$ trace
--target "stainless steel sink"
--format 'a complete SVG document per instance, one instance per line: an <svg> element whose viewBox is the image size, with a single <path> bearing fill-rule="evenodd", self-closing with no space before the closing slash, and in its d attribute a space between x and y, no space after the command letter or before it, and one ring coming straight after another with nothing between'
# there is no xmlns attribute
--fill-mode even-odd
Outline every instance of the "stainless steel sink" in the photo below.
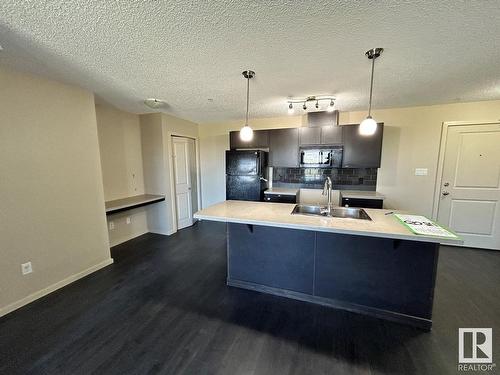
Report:
<svg viewBox="0 0 500 375"><path fill-rule="evenodd" d="M352 208L336 207L332 207L329 214L326 206L321 206L301 205L299 204L293 209L292 214L308 215L315 216L345 218L367 220L372 220L363 208Z"/></svg>

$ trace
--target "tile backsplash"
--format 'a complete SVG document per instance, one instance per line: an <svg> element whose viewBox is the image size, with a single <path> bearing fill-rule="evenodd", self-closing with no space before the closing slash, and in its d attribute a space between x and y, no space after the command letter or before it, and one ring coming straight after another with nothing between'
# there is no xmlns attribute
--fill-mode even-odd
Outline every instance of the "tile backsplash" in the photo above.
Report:
<svg viewBox="0 0 500 375"><path fill-rule="evenodd" d="M329 176L335 186L348 186L353 189L363 186L363 190L375 190L377 178L377 168L291 168L273 167L273 183L288 183L305 185L304 187L318 188L322 187L326 176Z"/></svg>

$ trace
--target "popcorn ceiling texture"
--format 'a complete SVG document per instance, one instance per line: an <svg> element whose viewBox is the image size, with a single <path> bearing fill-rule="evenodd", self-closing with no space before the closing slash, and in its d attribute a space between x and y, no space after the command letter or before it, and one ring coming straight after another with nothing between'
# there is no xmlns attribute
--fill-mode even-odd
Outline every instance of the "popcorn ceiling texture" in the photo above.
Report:
<svg viewBox="0 0 500 375"><path fill-rule="evenodd" d="M251 85L251 117L266 117L287 115L285 101L288 96L304 96L312 94L331 94L337 97L337 108L343 112L367 108L370 64L363 54L367 49L380 46L387 50L376 63L374 108L382 108L494 99L500 98L500 10L498 0L388 1L249 1L99 1L95 0L37 1L2 0L0 7L0 44L5 48L0 54L0 63L79 85L96 93L100 97L124 110L140 113L151 111L141 103L146 97L156 97L168 102L165 112L200 123L244 119L245 103L245 82L240 72L251 67L257 74Z"/></svg>

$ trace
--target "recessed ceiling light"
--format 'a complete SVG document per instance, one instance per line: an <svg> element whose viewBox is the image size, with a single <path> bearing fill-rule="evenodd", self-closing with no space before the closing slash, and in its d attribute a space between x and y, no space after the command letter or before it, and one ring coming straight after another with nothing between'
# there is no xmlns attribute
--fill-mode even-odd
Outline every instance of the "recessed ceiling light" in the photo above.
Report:
<svg viewBox="0 0 500 375"><path fill-rule="evenodd" d="M144 104L149 107L155 109L161 108L162 107L166 105L166 102L162 100L154 98L149 98L144 100Z"/></svg>

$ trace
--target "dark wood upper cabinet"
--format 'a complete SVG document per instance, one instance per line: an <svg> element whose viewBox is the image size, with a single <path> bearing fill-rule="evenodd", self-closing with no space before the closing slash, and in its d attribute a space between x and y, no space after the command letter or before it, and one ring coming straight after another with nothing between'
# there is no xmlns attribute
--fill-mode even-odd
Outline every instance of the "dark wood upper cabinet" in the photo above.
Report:
<svg viewBox="0 0 500 375"><path fill-rule="evenodd" d="M337 145L342 144L343 140L343 130L341 126L333 126L312 127L300 127L300 146L319 145Z"/></svg>
<svg viewBox="0 0 500 375"><path fill-rule="evenodd" d="M324 145L332 145L337 144L339 145L343 143L343 128L340 126L325 126L321 128L321 144Z"/></svg>
<svg viewBox="0 0 500 375"><path fill-rule="evenodd" d="M332 126L291 128L254 131L254 136L251 142L242 142L239 136L239 131L230 131L230 149L238 149L269 148L269 165L277 167L299 167L300 163L299 152L299 146L343 145L343 153L342 168L380 168L383 132L384 124L379 122L375 135L369 136L359 135L359 125Z"/></svg>
<svg viewBox="0 0 500 375"><path fill-rule="evenodd" d="M286 129L275 129L269 131L269 148L270 152L269 157L269 165L275 167L299 167L299 128L288 128Z"/></svg>
<svg viewBox="0 0 500 375"><path fill-rule="evenodd" d="M314 145L319 145L321 142L321 127L301 127L299 131L299 142L301 146Z"/></svg>
<svg viewBox="0 0 500 375"><path fill-rule="evenodd" d="M254 134L253 138L250 142L245 142L240 139L239 131L230 131L230 149L234 149L257 148L265 148L269 147L269 130L255 130L253 134Z"/></svg>
<svg viewBox="0 0 500 375"><path fill-rule="evenodd" d="M343 130L343 143L344 145L342 167L345 168L376 168L380 167L382 145L383 131L384 126L383 123L379 123L375 134L370 136L364 136L359 134L359 125L348 125L342 126Z"/></svg>
<svg viewBox="0 0 500 375"><path fill-rule="evenodd" d="M340 111L336 110L332 112L325 111L311 112L307 112L307 121L308 127L316 127L333 126L338 125L339 121L339 112Z"/></svg>

